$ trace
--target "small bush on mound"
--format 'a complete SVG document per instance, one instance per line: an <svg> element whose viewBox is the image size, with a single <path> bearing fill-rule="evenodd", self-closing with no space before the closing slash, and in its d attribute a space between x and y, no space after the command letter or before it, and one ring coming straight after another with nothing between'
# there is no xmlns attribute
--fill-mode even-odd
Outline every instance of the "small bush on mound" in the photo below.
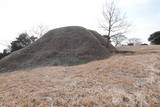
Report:
<svg viewBox="0 0 160 107"><path fill-rule="evenodd" d="M74 65L88 62L88 61L101 59L110 56L115 49L112 45L105 40L101 35L94 31L85 29L86 28L75 26L72 26L68 27L58 28L48 32L41 38L32 44L20 50L14 52L0 61L0 72L6 71L9 70L14 70L19 69L30 68L39 66L43 66L64 65Z"/></svg>

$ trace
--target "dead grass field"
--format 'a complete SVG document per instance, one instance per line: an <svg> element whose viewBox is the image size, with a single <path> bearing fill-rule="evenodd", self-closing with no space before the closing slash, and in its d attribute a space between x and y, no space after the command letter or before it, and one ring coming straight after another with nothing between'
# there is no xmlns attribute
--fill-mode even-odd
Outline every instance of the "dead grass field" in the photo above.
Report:
<svg viewBox="0 0 160 107"><path fill-rule="evenodd" d="M89 62L90 63L74 66L65 67L59 66L55 67L47 66L49 67L36 68L31 70L19 71L4 73L0 73L0 107L160 107L160 46L135 46L137 47L129 46L123 47L118 47L119 50L126 51L132 51L135 53L122 53L114 55L107 59L97 61Z"/></svg>

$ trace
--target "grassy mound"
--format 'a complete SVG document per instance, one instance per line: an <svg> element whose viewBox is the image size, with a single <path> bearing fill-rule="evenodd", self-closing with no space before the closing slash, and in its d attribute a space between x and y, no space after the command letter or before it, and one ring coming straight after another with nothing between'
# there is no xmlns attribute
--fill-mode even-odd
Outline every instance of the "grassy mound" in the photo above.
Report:
<svg viewBox="0 0 160 107"><path fill-rule="evenodd" d="M41 38L34 43L27 47L15 52L1 60L0 63L0 72L2 72L20 69L31 68L42 66L65 65L73 65L85 63L89 61L106 58L106 57L110 56L115 49L112 45L105 40L101 35L94 31L86 29L82 27L75 26L71 26L69 27L58 28L48 32Z"/></svg>

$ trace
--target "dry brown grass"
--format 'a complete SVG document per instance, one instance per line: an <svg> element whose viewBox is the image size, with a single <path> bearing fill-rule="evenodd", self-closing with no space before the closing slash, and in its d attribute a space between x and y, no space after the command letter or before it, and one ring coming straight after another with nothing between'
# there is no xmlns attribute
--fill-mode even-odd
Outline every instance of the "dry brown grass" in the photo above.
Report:
<svg viewBox="0 0 160 107"><path fill-rule="evenodd" d="M98 61L94 61L86 64L76 66L64 67L60 66L54 67L50 67L52 66L38 68L30 70L26 70L0 74L0 107L160 107L160 75L157 73L160 71L159 67L160 61L160 56L159 49L160 51L160 46L142 46L138 47L119 47L120 50L130 51L132 50L136 52L133 54L118 54L111 57L107 59Z"/></svg>

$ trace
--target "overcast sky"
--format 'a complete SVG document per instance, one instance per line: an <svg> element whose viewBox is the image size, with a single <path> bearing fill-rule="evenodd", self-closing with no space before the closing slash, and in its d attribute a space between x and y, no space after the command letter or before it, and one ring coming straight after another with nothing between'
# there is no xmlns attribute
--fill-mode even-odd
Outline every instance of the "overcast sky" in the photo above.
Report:
<svg viewBox="0 0 160 107"><path fill-rule="evenodd" d="M101 18L102 12L102 7L104 4L106 0L0 0L0 51L5 48L2 44L4 44L8 43L13 40L17 37L19 33L27 31L40 24L46 26L50 29L56 28L58 27L76 25L81 26L95 30L96 30L101 33L104 33L100 30L99 26L99 22ZM132 25L132 30L126 35L128 38L135 37L141 38L144 42L146 42L149 35L155 31L160 30L160 10L159 3L160 5L160 0L118 0L119 6L122 10L122 11L126 13L128 20Z"/></svg>

